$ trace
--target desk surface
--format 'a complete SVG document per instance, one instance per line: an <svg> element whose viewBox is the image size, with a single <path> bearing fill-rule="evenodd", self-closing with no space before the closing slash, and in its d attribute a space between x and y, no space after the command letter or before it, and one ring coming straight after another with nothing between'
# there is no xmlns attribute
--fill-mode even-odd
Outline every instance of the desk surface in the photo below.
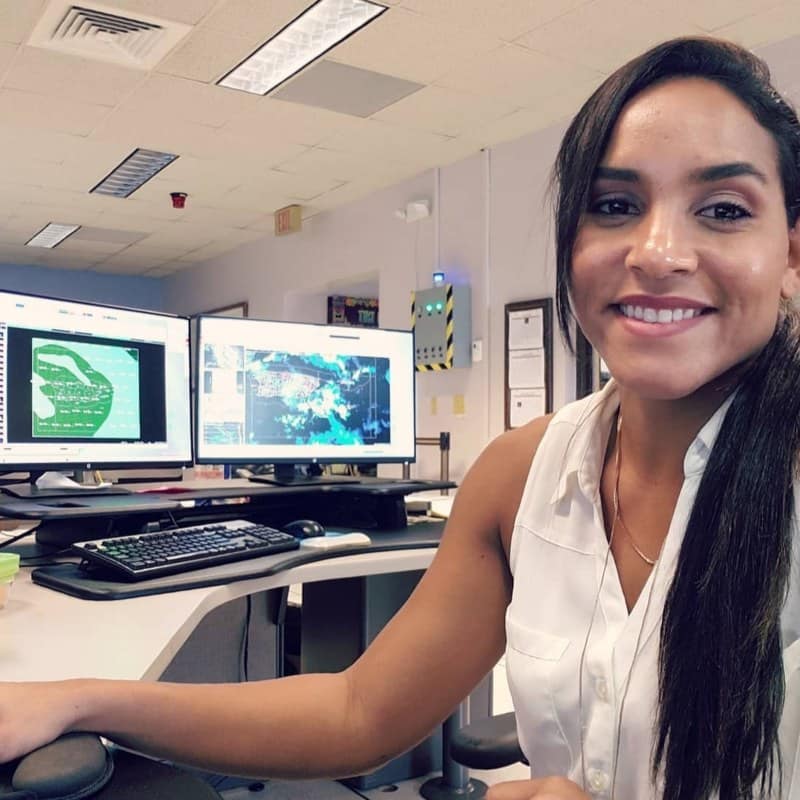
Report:
<svg viewBox="0 0 800 800"><path fill-rule="evenodd" d="M208 587L108 602L82 600L33 584L28 570L23 570L12 588L7 606L0 611L0 681L48 680L78 677L95 677L125 679L157 679L195 627L210 610L236 598L263 590L316 581L426 569L435 554L433 547L392 551L353 553L304 564L274 574Z"/></svg>

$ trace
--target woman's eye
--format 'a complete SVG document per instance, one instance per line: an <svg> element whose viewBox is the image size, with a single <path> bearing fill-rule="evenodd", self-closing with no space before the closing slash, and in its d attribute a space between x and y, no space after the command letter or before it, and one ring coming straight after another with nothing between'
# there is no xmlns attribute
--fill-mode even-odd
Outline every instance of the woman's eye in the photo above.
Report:
<svg viewBox="0 0 800 800"><path fill-rule="evenodd" d="M623 216L638 215L640 210L630 201L623 198L609 198L594 202L590 208L591 213L606 216Z"/></svg>
<svg viewBox="0 0 800 800"><path fill-rule="evenodd" d="M699 215L713 220L728 223L735 222L752 216L750 212L744 207L736 203L730 202L718 202L704 208L699 211Z"/></svg>

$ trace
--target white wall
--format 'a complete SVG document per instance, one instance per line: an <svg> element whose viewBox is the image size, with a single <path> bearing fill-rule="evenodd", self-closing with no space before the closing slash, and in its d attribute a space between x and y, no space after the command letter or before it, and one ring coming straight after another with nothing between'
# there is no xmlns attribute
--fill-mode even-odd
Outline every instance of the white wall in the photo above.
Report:
<svg viewBox="0 0 800 800"><path fill-rule="evenodd" d="M504 430L504 303L553 295L555 283L550 230L550 211L544 195L561 130L551 129L492 149L386 189L347 206L310 218L300 233L250 244L223 258L164 280L164 307L183 314L248 300L252 317L325 322L327 294L357 293L361 287L378 286L381 328L409 328L411 290L430 287L436 266L445 270L449 281L472 286L472 338L483 341L484 360L469 368L417 375L417 436L436 436L441 429L452 432L451 475L458 481L488 441ZM556 333L554 352L554 406L558 408L574 396L574 365ZM433 204L431 217L409 224L393 213L415 198L428 198ZM420 448L413 473L426 478L438 477L439 456L435 447ZM463 395L465 415L453 414L453 398ZM431 413L435 396L437 414Z"/></svg>

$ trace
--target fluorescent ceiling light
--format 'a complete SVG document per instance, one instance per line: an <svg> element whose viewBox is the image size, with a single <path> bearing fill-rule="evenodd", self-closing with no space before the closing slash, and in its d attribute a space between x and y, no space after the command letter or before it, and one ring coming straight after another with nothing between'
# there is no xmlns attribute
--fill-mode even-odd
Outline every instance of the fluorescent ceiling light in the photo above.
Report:
<svg viewBox="0 0 800 800"><path fill-rule="evenodd" d="M310 7L257 50L247 59L218 81L218 85L262 95L266 94L332 48L337 44L386 11L388 7L366 0L320 0Z"/></svg>
<svg viewBox="0 0 800 800"><path fill-rule="evenodd" d="M78 230L82 226L76 225L54 223L50 223L33 236L30 240L26 242L26 246L50 248L54 248L63 241Z"/></svg>
<svg viewBox="0 0 800 800"><path fill-rule="evenodd" d="M110 173L91 189L89 193L96 193L118 197L126 198L178 157L174 154L137 148Z"/></svg>

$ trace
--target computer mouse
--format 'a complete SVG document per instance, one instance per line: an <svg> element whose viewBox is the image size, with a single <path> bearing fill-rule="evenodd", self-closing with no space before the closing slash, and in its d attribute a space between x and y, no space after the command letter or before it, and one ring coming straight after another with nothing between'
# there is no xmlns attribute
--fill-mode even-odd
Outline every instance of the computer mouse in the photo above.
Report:
<svg viewBox="0 0 800 800"><path fill-rule="evenodd" d="M309 519L299 519L289 522L282 527L284 531L300 539L321 536L325 536L325 528L319 522Z"/></svg>

